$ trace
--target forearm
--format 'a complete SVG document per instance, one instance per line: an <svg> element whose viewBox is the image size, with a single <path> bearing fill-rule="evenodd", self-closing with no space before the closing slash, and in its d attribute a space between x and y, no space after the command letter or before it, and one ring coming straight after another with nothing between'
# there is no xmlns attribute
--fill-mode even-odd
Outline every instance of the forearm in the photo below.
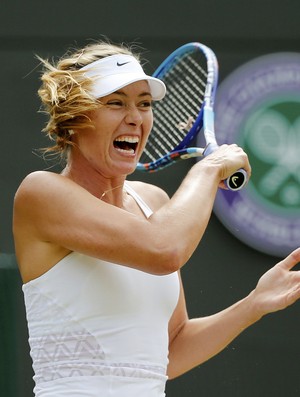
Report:
<svg viewBox="0 0 300 397"><path fill-rule="evenodd" d="M259 280L255 288L248 296L226 309L214 315L192 320L188 319L182 286L178 304L169 323L169 358L168 375L170 379L178 376L206 361L221 351L244 330L259 320L265 315L284 309L300 299L300 271L291 271L300 261L300 247L266 272Z"/></svg>
<svg viewBox="0 0 300 397"><path fill-rule="evenodd" d="M247 157L243 151L234 145L230 146L224 145L215 152L194 165L189 172L178 189L169 202L153 215L152 221L154 225L154 234L158 236L159 242L162 247L168 245L170 241L176 241L174 257L178 257L174 270L178 270L190 257L199 243L207 226L207 224L210 218L217 191L219 184L239 168L244 168L250 177L251 171ZM168 228L164 227L168 224Z"/></svg>
<svg viewBox="0 0 300 397"><path fill-rule="evenodd" d="M166 245L170 245L170 241L175 242L174 249L176 249L180 258L178 261L183 264L189 259L199 243L205 231L211 215L214 202L219 183L218 169L216 167L199 164L198 168L192 168L170 201L154 214L150 221L157 230L156 234L159 238L162 245L164 241Z"/></svg>
<svg viewBox="0 0 300 397"><path fill-rule="evenodd" d="M251 296L252 292L249 296L220 312L211 316L197 319L187 320L179 332L170 345L168 374L169 378L174 378L201 364L220 352L245 329L259 320L261 316L254 307Z"/></svg>

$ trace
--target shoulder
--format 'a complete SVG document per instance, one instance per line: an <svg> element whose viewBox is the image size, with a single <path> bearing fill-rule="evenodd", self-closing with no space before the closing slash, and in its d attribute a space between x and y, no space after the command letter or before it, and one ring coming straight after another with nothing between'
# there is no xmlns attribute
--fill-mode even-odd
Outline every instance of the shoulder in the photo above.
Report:
<svg viewBox="0 0 300 397"><path fill-rule="evenodd" d="M26 176L17 189L14 199L14 212L18 214L20 210L25 214L29 215L35 212L50 206L51 203L56 203L67 200L70 195L71 197L75 189L79 189L79 186L69 179L61 175L47 171L36 171Z"/></svg>
<svg viewBox="0 0 300 397"><path fill-rule="evenodd" d="M19 187L18 191L30 189L34 189L36 187L41 186L45 187L53 183L59 183L59 182L68 179L60 174L48 171L34 171L26 176L21 183Z"/></svg>
<svg viewBox="0 0 300 397"><path fill-rule="evenodd" d="M44 183L49 179L48 173L49 175L50 173L42 171L37 171L32 173L31 173L24 178L20 184L16 192L15 197L15 206L20 204L24 202L25 204L27 199L31 199L35 193L40 191L44 191L43 187L48 185Z"/></svg>
<svg viewBox="0 0 300 397"><path fill-rule="evenodd" d="M155 185L139 181L126 181L141 197L153 210L158 210L158 209L169 201L169 197L167 193L161 188Z"/></svg>
<svg viewBox="0 0 300 397"><path fill-rule="evenodd" d="M27 197L30 197L31 199L46 196L50 199L51 198L50 194L54 196L59 193L63 194L71 188L69 187L78 188L80 187L78 185L66 177L59 174L47 171L36 171L27 175L24 179L20 184L17 191L16 190L15 200L18 201Z"/></svg>
<svg viewBox="0 0 300 397"><path fill-rule="evenodd" d="M23 193L29 193L32 191L36 190L40 190L39 187L45 187L49 185L49 182L53 182L60 177L59 175L51 172L45 171L36 171L27 175L20 184L18 189L16 195L17 196Z"/></svg>

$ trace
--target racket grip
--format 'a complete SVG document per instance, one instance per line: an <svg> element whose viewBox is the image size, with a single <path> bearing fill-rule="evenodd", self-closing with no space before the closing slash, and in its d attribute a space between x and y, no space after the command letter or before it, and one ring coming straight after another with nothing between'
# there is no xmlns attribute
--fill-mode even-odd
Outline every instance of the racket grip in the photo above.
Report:
<svg viewBox="0 0 300 397"><path fill-rule="evenodd" d="M228 189L232 191L237 191L243 188L247 181L247 172L243 169L239 169L224 181Z"/></svg>
<svg viewBox="0 0 300 397"><path fill-rule="evenodd" d="M239 169L235 172L229 177L224 181L225 185L229 190L233 191L237 191L243 188L247 181L247 172L243 169ZM204 151L203 155L206 156L217 150L219 146L217 144L211 143L209 144L208 144Z"/></svg>

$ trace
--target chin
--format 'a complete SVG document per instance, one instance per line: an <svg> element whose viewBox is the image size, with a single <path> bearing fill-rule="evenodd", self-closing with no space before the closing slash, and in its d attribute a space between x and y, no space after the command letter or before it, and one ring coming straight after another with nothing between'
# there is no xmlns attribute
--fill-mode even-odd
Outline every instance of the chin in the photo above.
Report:
<svg viewBox="0 0 300 397"><path fill-rule="evenodd" d="M136 169L137 163L135 162L130 163L126 162L127 163L120 164L115 168L118 169L119 173L123 175L129 175L134 173Z"/></svg>

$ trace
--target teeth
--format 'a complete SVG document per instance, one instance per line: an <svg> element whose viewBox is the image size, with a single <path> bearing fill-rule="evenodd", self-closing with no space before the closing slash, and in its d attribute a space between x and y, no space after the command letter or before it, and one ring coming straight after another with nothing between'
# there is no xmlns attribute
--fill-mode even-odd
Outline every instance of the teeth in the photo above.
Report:
<svg viewBox="0 0 300 397"><path fill-rule="evenodd" d="M118 150L120 152L126 153L130 153L134 154L136 152L134 150L130 148L125 150L120 148L116 148L116 150Z"/></svg>
<svg viewBox="0 0 300 397"><path fill-rule="evenodd" d="M115 139L114 144L115 149L121 152L129 154L128 153L134 154L136 149L136 147L139 141L139 137L135 136L119 136L119 137Z"/></svg>
<svg viewBox="0 0 300 397"><path fill-rule="evenodd" d="M116 138L115 141L122 142L134 143L138 143L139 142L139 138L138 137L128 136L123 136Z"/></svg>

